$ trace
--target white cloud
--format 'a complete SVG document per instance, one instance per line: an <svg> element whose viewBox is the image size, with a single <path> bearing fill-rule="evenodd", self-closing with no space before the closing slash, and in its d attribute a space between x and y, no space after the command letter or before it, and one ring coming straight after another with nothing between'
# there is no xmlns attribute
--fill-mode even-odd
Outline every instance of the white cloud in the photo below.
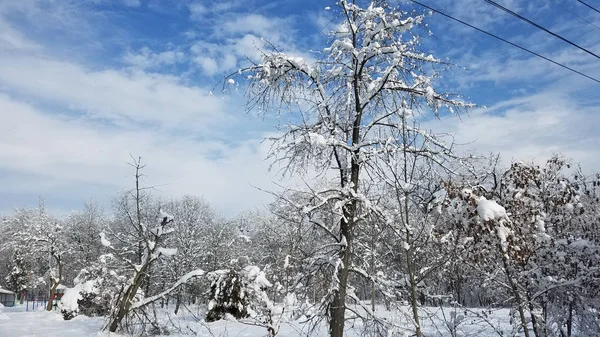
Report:
<svg viewBox="0 0 600 337"><path fill-rule="evenodd" d="M436 3L433 7L448 13L460 19L484 29L488 29L494 27L506 27L512 17L508 14L500 10L489 4L476 0L452 0L450 1L441 1ZM502 5L516 12L521 12L526 2L518 0L497 1ZM470 29L463 26L461 29Z"/></svg>
<svg viewBox="0 0 600 337"><path fill-rule="evenodd" d="M227 20L220 28L225 32L231 34L244 34L251 33L263 37L274 36L278 35L282 28L287 25L280 19L271 17L267 18L266 16L255 14L247 14L243 15L237 16L230 20Z"/></svg>
<svg viewBox="0 0 600 337"><path fill-rule="evenodd" d="M73 109L80 110L97 117L119 120L130 119L137 121L156 122L173 127L197 127L210 121L222 122L227 120L226 107L222 99L209 95L209 90L200 87L184 85L177 77L144 72L109 69L103 70L91 70L77 64L38 57L27 56L13 57L12 55L0 54L0 83L25 94L32 95L57 104L65 105Z"/></svg>
<svg viewBox="0 0 600 337"><path fill-rule="evenodd" d="M300 51L297 45L294 33L290 23L280 18L271 18L260 15L246 15L234 16L221 27L216 35L220 38L219 43L209 42L205 39L198 40L191 46L190 51L194 56L193 60L205 74L211 76L218 73L225 75L247 64L248 59L254 62L259 62L263 50L270 48L270 44L276 46L279 51L312 61L312 55L306 52Z"/></svg>
<svg viewBox="0 0 600 337"><path fill-rule="evenodd" d="M82 201L93 197L100 200L104 200L132 185L130 167L125 164L130 161L129 154L142 156L147 165L145 183L149 185L160 185L158 193L164 196L178 196L184 194L202 195L223 211L233 212L260 205L262 200L269 200L268 196L251 186L270 187L272 175L267 173L268 163L263 160L266 155L266 145L261 145L261 139L249 139L238 145L230 145L216 141L197 141L168 135L152 130L128 131L96 127L79 120L50 117L47 112L14 100L5 95L0 95L0 117L4 121L0 127L0 168L13 183L0 186L0 194L18 192L28 194L35 200L39 194L51 198L55 196L67 196ZM30 182L38 180L46 183L38 185ZM110 195L98 195L100 190ZM3 204L10 202L4 199ZM13 179L18 175L20 179Z"/></svg>
<svg viewBox="0 0 600 337"><path fill-rule="evenodd" d="M190 12L190 19L198 21L202 20L209 14L217 14L225 12L229 12L242 6L248 0L225 0L227 1L215 2L209 4L203 3L199 1L193 2L188 5L188 8Z"/></svg>
<svg viewBox="0 0 600 337"><path fill-rule="evenodd" d="M168 50L160 52L153 52L149 47L143 47L137 52L128 51L124 57L124 62L140 69L155 69L160 67L182 63L186 60L186 55L182 51L174 50Z"/></svg>
<svg viewBox="0 0 600 337"><path fill-rule="evenodd" d="M551 90L537 94L507 101L486 109L478 109L459 119L455 116L445 118L442 122L436 121L428 122L427 126L435 130L453 133L456 137L456 142L464 144L462 150L473 149L483 154L491 152L500 153L505 163L512 160L525 161L533 160L540 162L557 153L561 153L583 166L588 171L597 169L600 165L600 134L595 130L600 123L600 107L587 107L582 105L573 97Z"/></svg>
<svg viewBox="0 0 600 337"><path fill-rule="evenodd" d="M5 21L0 17L0 50L26 50L30 51L42 49L40 45L28 39L20 32L12 27L9 23Z"/></svg>
<svg viewBox="0 0 600 337"><path fill-rule="evenodd" d="M204 15L208 13L208 9L202 4L197 2L196 3L192 3L188 6L190 13L191 19L194 20L198 20Z"/></svg>
<svg viewBox="0 0 600 337"><path fill-rule="evenodd" d="M196 40L193 45L169 45L168 50L132 49L124 38L108 48L119 47L117 54L132 68L122 69L114 66L93 64L95 60L74 62L74 55L55 56L75 41L85 43L117 28L101 14L88 14L77 1L57 2L47 15L34 0L0 2L0 117L4 121L0 126L0 194L21 193L35 199L39 194L52 198L82 200L92 197L103 200L130 186L129 153L142 156L148 164L148 185L162 185L159 190L166 195L200 194L224 211L236 211L258 205L269 197L250 186L270 187L272 175L267 173L266 144L260 144L261 134L245 139L235 112L243 113L239 103L231 108L232 101L209 95L209 86L189 83L188 73L173 75L159 74L169 65L185 66L192 61L205 75L216 76L236 69L245 56L253 57L263 44L261 36L289 53L310 58L299 51L294 19L239 12L243 1L224 1L208 5L201 0L188 5L195 29L185 27L188 38ZM533 58L516 57L502 48L473 55L465 54L462 42L458 64L469 64L471 71L460 79L466 85L479 85L481 81L509 83L510 87L491 87L508 96L507 91L526 92L527 81L539 79L556 82L542 93L493 105L490 109L474 111L461 122L457 118L444 120L441 124L428 124L433 130L455 132L458 140L484 153L491 151L501 152L506 160L544 159L555 152L562 152L592 169L600 163L600 144L594 125L600 125L600 111L591 104L583 104L573 92L585 86L581 81L565 83L561 72L552 72L553 67ZM26 16L28 23L36 21L35 31L50 27L71 36L64 45L50 45L43 38L35 42L26 34L1 20L5 12ZM476 23L496 27L506 20L494 21L495 12L486 10L471 0L462 0L453 4L453 10ZM588 70L598 69L580 55L565 49L552 50L553 57ZM229 140L220 141L210 137L216 132L227 132ZM103 48L98 48L98 59L112 61ZM586 45L597 46L597 37L586 36ZM321 26L327 25L327 20L320 16L314 20ZM119 127L104 125L104 120L118 123ZM5 209L10 200L0 200L0 207ZM80 27L86 34L78 35L74 27ZM177 133L182 127L188 132Z"/></svg>
<svg viewBox="0 0 600 337"><path fill-rule="evenodd" d="M261 38L251 34L247 34L241 37L225 39L220 45L203 41L197 41L190 49L191 53L197 56L192 59L205 74L210 76L218 74L224 75L238 68L240 63L245 61L247 57L256 61L259 57L259 50L266 44Z"/></svg>
<svg viewBox="0 0 600 337"><path fill-rule="evenodd" d="M126 6L133 7L139 7L141 5L141 1L139 0L123 0L123 2Z"/></svg>
<svg viewBox="0 0 600 337"><path fill-rule="evenodd" d="M204 56L199 56L194 59L194 60L200 67L204 73L210 76L217 74L222 68L218 65L217 61L213 58ZM227 68L231 68L231 65L230 67Z"/></svg>

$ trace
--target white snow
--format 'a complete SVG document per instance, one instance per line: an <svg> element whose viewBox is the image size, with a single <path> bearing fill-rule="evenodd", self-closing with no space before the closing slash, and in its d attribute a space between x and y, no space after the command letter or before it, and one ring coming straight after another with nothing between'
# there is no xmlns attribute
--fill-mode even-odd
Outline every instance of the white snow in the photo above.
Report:
<svg viewBox="0 0 600 337"><path fill-rule="evenodd" d="M480 218L484 221L496 220L503 219L508 219L507 214L505 208L496 203L496 201L492 200L488 200L482 196L477 199L477 211Z"/></svg>
<svg viewBox="0 0 600 337"><path fill-rule="evenodd" d="M227 82L232 85L235 84L235 80L231 78L227 80Z"/></svg>
<svg viewBox="0 0 600 337"><path fill-rule="evenodd" d="M578 239L580 240L576 240L571 243L570 242L570 246L575 248L582 249L588 248L595 247L590 241L583 239Z"/></svg>
<svg viewBox="0 0 600 337"><path fill-rule="evenodd" d="M258 285L262 288L268 288L272 286L271 282L267 280L265 273L261 271L256 277L255 282Z"/></svg>
<svg viewBox="0 0 600 337"><path fill-rule="evenodd" d="M501 246L504 252L506 252L507 248L507 238L510 232L509 231L503 224L501 224L496 227L497 233L498 236L501 242Z"/></svg>
<svg viewBox="0 0 600 337"><path fill-rule="evenodd" d="M161 209L159 213L160 213L161 219L161 221L166 218L166 221L169 222L174 220L174 217L171 215L167 213Z"/></svg>
<svg viewBox="0 0 600 337"><path fill-rule="evenodd" d="M0 322L0 336L15 337L125 337L126 335L104 332L100 331L105 321L105 317L89 318L81 315L65 322L59 312L25 312L24 306L13 308L5 308L5 315L9 318ZM157 314L161 322L167 323L171 320L196 332L173 332L168 336L175 337L197 336L201 337L220 336L266 336L266 330L263 326L246 324L231 318L211 323L207 323L199 321L185 310L175 317L171 311L169 316L158 307ZM493 330L504 331L507 336L511 330L509 309L499 309L487 314L492 327L478 319L471 312L461 313L466 318L456 327L458 336L467 336L490 337L499 335ZM297 320L282 320L278 337L298 337L302 336L327 337L326 325L317 326L315 330L311 330L311 324L306 322L306 317L301 317ZM443 317L452 315L452 308L444 308L444 316L439 308L425 307L420 309L421 313L431 318L422 322L423 333L429 336L445 336L449 335L446 330L437 330L445 325ZM410 308L405 306L393 311L388 311L382 306L378 306L375 312L404 326L409 326L409 321L398 321L410 313ZM362 322L349 318L348 328L344 336L351 337L362 336ZM197 308L191 308L195 314ZM290 303L295 302L290 298Z"/></svg>
<svg viewBox="0 0 600 337"><path fill-rule="evenodd" d="M268 281L264 272L260 270L260 268L256 266L248 266L243 269L244 275L247 279L255 284L259 289L270 288L272 285L270 281Z"/></svg>
<svg viewBox="0 0 600 337"><path fill-rule="evenodd" d="M327 145L327 141L323 135L315 133L308 133L308 140L311 145L317 147L323 147Z"/></svg>
<svg viewBox="0 0 600 337"><path fill-rule="evenodd" d="M166 256L173 256L177 254L177 248L167 248L159 247L158 250L158 252Z"/></svg>
<svg viewBox="0 0 600 337"><path fill-rule="evenodd" d="M574 208L573 204L569 203L568 203L564 206L567 211L572 212L573 212Z"/></svg>
<svg viewBox="0 0 600 337"><path fill-rule="evenodd" d="M111 246L111 242L110 241L106 239L106 236L104 232L101 232L100 235L101 240L101 244L106 247L110 247Z"/></svg>
<svg viewBox="0 0 600 337"><path fill-rule="evenodd" d="M146 305L166 296L183 284L187 283L191 279L202 276L206 273L202 270L198 269L188 273L183 276L168 289L157 295L150 297L145 298L131 305L132 308L138 308Z"/></svg>
<svg viewBox="0 0 600 337"><path fill-rule="evenodd" d="M66 289L60 301L59 308L77 312L78 310L78 300L82 299L81 292L86 292L90 293L95 292L95 282L92 280L77 284L72 288L65 287Z"/></svg>
<svg viewBox="0 0 600 337"><path fill-rule="evenodd" d="M4 289L0 288L0 294L15 294L14 292Z"/></svg>
<svg viewBox="0 0 600 337"><path fill-rule="evenodd" d="M60 301L60 308L62 309L66 309L72 311L77 311L78 309L78 300L82 299L79 288L70 288L65 291L65 292Z"/></svg>

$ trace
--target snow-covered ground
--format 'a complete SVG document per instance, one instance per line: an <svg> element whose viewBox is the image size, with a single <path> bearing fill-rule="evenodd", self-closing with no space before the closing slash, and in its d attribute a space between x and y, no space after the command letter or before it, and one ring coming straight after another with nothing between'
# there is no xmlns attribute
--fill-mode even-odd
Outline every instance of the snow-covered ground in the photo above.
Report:
<svg viewBox="0 0 600 337"><path fill-rule="evenodd" d="M103 318L90 318L83 316L79 316L70 321L64 321L61 315L55 312L37 311L25 311L24 305L10 308L3 308L5 319L0 320L0 337L35 337L39 336L52 337L75 337L96 336L101 328L103 323Z"/></svg>
<svg viewBox="0 0 600 337"><path fill-rule="evenodd" d="M26 312L24 306L18 306L14 308L4 308L5 319L0 319L0 337L117 337L122 336L99 331L105 322L104 318L90 318L83 316L79 316L69 321L64 321L61 315L56 312L35 311ZM456 325L456 336L467 337L487 337L498 336L499 331L503 330L507 336L510 329L508 310L504 309L489 313L487 323L469 312L459 311L453 314L453 310L449 309L442 311L438 308L425 308L422 314L424 318L423 325L424 335L430 337L452 336L449 327L453 325L453 318ZM266 335L266 328L232 321L220 321L212 323L198 322L196 314L189 311L178 316L172 316L163 315L163 321L171 320L178 328L179 332L173 330L169 337L179 337L192 335L201 336L220 336L257 337ZM310 327L304 323L298 321L282 323L278 336L283 337L290 337L307 336ZM393 312L387 312L382 308L378 308L378 312L388 319L400 323L407 328L411 327L401 311ZM349 322L347 337L365 336L362 324ZM318 329L311 336L326 337L325 329ZM401 328L393 336L402 336Z"/></svg>

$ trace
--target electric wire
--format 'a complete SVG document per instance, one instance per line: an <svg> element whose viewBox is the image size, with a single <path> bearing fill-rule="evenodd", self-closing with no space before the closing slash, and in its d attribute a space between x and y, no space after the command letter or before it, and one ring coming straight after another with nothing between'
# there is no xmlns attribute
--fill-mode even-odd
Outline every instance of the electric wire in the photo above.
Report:
<svg viewBox="0 0 600 337"><path fill-rule="evenodd" d="M597 29L600 30L600 27L583 17L572 11L565 6L561 4L557 1L554 2L564 10L568 12L574 16L587 23Z"/></svg>
<svg viewBox="0 0 600 337"><path fill-rule="evenodd" d="M573 42L551 31L532 21L505 7L491 0L483 0L486 2L510 14L511 15L516 17L546 32L579 49L599 59L600 59L600 56L585 48L580 46Z"/></svg>
<svg viewBox="0 0 600 337"><path fill-rule="evenodd" d="M582 4L588 7L596 12L600 13L600 10L597 9L588 4L583 1L579 0L575 0Z"/></svg>
<svg viewBox="0 0 600 337"><path fill-rule="evenodd" d="M480 32L499 40L504 42L512 46L534 55L554 64L577 74L587 78L595 82L600 83L600 80L585 74L570 67L555 61L538 53L537 53L519 45L509 41L492 33L486 31L482 29L468 23L436 9L415 0L411 0L412 2L439 14L443 16L467 26Z"/></svg>

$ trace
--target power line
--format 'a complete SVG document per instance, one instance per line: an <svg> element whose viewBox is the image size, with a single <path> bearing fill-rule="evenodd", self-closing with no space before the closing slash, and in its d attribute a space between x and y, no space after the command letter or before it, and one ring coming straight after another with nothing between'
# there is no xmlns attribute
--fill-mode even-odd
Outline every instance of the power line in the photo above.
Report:
<svg viewBox="0 0 600 337"><path fill-rule="evenodd" d="M455 21L467 26L487 35L495 38L508 44L527 52L543 59L554 64L578 74L598 83L600 83L600 80L594 78L574 69L553 60L512 42L470 24L447 14L442 12L427 5L421 3L415 0L411 0L412 2L417 4L441 15Z"/></svg>
<svg viewBox="0 0 600 337"><path fill-rule="evenodd" d="M600 59L600 56L585 48L580 46L569 40L549 30L530 20L507 8L491 0L483 0L486 2L522 20L554 36L575 47L599 59Z"/></svg>
<svg viewBox="0 0 600 337"><path fill-rule="evenodd" d="M599 13L600 13L600 10L597 9L588 4L583 1L579 0L575 0L582 4Z"/></svg>
<svg viewBox="0 0 600 337"><path fill-rule="evenodd" d="M596 25L592 22L588 20L574 12L569 9L565 6L559 3L555 0L555 3L563 9L570 13L574 16L585 22L599 30L600 30L600 27Z"/></svg>

